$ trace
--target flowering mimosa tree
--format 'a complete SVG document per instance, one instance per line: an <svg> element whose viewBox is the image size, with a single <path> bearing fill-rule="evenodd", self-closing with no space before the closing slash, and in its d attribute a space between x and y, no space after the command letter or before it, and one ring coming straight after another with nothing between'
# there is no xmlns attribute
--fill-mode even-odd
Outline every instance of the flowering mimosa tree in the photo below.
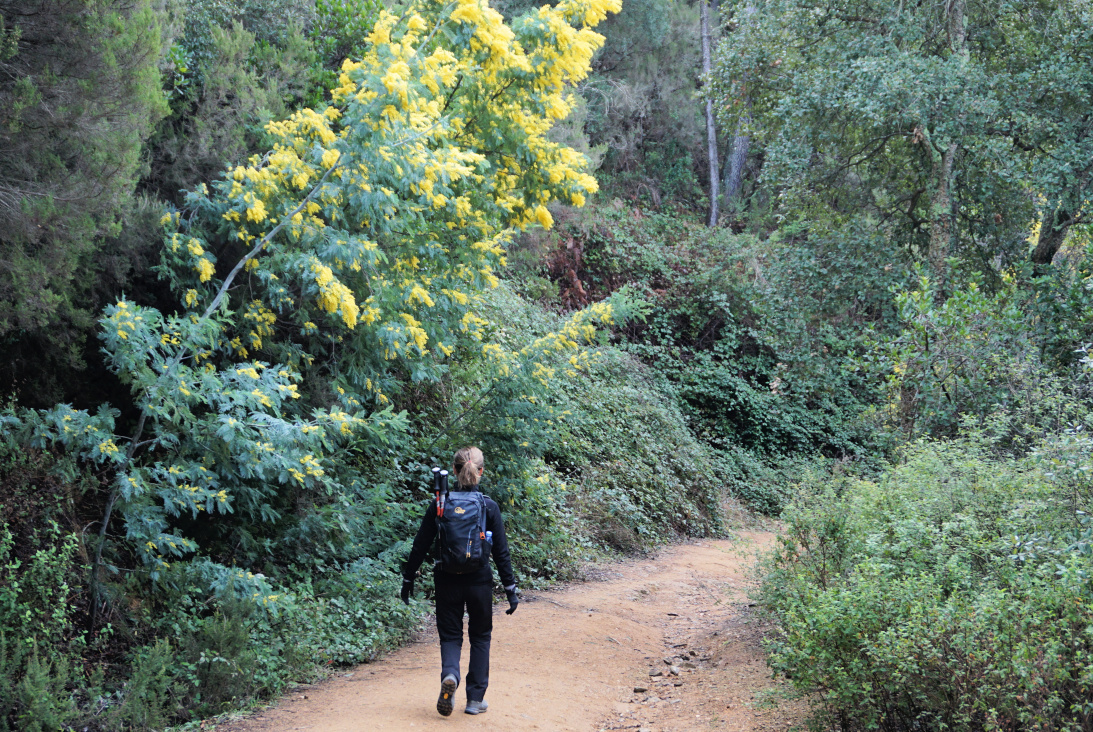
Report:
<svg viewBox="0 0 1093 732"><path fill-rule="evenodd" d="M383 12L371 33L366 57L347 61L326 108L305 109L267 126L272 148L189 195L185 210L164 217L168 231L160 272L179 301L177 312L163 312L122 299L106 310L101 335L109 365L131 386L140 419L131 437L115 436L115 411L104 408L95 415L65 407L5 419L36 445L66 445L116 475L94 550L93 587L118 515L128 551L138 555L153 581L167 581L177 571L269 606L277 597L262 578L202 554L203 541L231 540L260 552L275 540L254 526L276 526L301 492L336 494L340 489L338 448L377 449L405 426L406 416L392 411L387 394L398 381L436 379L454 358L480 358L500 380L519 370L542 382L555 374L554 361L569 371L587 362L579 349L614 314L608 303L578 314L563 330L513 353L489 342L489 323L476 310L477 293L496 284L510 235L521 228L553 224L546 205L555 200L578 206L597 188L581 154L547 139L548 129L570 112L568 89L588 73L591 58L603 39L590 28L619 8L619 0L570 0L540 8L508 24L483 0L412 3L400 17Z"/></svg>

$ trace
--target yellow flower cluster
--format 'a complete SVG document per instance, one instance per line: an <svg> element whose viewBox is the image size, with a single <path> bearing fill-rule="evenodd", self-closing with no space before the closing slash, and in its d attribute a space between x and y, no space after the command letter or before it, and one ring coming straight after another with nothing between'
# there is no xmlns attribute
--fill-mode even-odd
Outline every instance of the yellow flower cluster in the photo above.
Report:
<svg viewBox="0 0 1093 732"><path fill-rule="evenodd" d="M582 154L547 139L552 125L569 114L571 87L589 74L591 58L604 40L590 28L620 8L620 0L567 0L535 10L510 27L487 0L455 0L445 5L412 0L400 17L383 10L372 31L364 58L344 62L329 108L304 109L265 126L274 141L272 150L230 170L219 184L220 213L232 237L250 246L246 269L252 300L232 305L243 316L239 329L224 336L234 353L244 358L275 336L278 324L300 312L293 331L338 342L343 335L321 333L332 325L360 330L390 358L415 358L430 352L452 356L456 344L483 339L487 321L472 311L475 291L496 285L513 228L554 226L548 203L558 200L580 206L596 186ZM175 232L167 246L192 281L209 282L216 274L215 260L201 241ZM588 314L530 347L537 352L569 350L592 338L596 316ZM297 303L304 296L336 318L309 320ZM550 379L554 369L533 353L535 378ZM181 298L189 309L204 299L200 287L189 287ZM278 393L251 392L265 408ZM119 316L116 325L121 339L128 330ZM343 432L353 423L349 418L337 423ZM294 385L278 389L296 397ZM388 401L377 388L377 401Z"/></svg>
<svg viewBox="0 0 1093 732"><path fill-rule="evenodd" d="M313 257L310 267L315 283L319 290L318 304L328 313L339 313L348 328L355 328L360 311L353 294L349 288L336 279L331 269Z"/></svg>
<svg viewBox="0 0 1093 732"><path fill-rule="evenodd" d="M340 434L345 435L352 434L352 429L354 425L364 424L365 420L338 409L332 409L327 416L331 423L339 428Z"/></svg>
<svg viewBox="0 0 1093 732"><path fill-rule="evenodd" d="M324 473L324 471L317 459L313 455L309 454L299 460L300 464L304 466L306 475L317 477L321 477Z"/></svg>
<svg viewBox="0 0 1093 732"><path fill-rule="evenodd" d="M138 315L129 307L129 303L125 301L119 301L116 305L115 312L104 320L104 326L115 328L116 336L122 340L127 340L129 333L136 332L139 322L143 320L142 316Z"/></svg>
<svg viewBox="0 0 1093 732"><path fill-rule="evenodd" d="M520 351L525 355L537 353L561 352L579 349L581 342L591 343L596 335L596 322L607 326L613 323L613 308L609 303L601 302L592 305L576 313L559 330L537 339ZM576 365L571 358L571 364Z"/></svg>
<svg viewBox="0 0 1093 732"><path fill-rule="evenodd" d="M260 349L262 345L262 338L267 337L273 334L277 316L260 300L252 300L247 309L243 314L244 319L254 324L248 335L252 349Z"/></svg>

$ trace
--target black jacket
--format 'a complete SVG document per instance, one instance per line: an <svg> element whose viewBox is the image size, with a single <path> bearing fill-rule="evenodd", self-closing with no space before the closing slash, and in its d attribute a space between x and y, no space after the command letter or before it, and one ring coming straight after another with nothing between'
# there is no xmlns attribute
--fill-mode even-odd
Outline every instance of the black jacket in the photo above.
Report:
<svg viewBox="0 0 1093 732"><path fill-rule="evenodd" d="M492 532L492 556L497 568L503 587L508 588L515 586L516 580L514 575L502 517L497 503L490 497L483 495L486 508L486 530ZM424 514L418 531L415 537L409 557L403 568L404 577L413 578L436 539L438 532L436 517L436 503L435 498L429 505ZM492 584L492 576L488 560L481 569L476 572L463 575L450 575L444 572L438 567L434 568L436 573L473 585Z"/></svg>

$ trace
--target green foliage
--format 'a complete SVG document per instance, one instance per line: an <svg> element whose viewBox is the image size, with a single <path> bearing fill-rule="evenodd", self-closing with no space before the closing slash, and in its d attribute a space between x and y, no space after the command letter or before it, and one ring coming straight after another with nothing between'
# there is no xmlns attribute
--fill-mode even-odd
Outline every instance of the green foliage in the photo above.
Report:
<svg viewBox="0 0 1093 732"><path fill-rule="evenodd" d="M13 358L4 360L0 377L35 402L56 397L35 383L41 370L54 371L81 365L82 334L93 318L85 307L87 293L86 272L95 270L103 236L116 232L142 166L142 144L167 108L159 91L158 60L161 33L150 2L43 0L39 2L0 3L0 17L7 19L0 31L0 214L0 344ZM29 357L37 361L35 368L24 368Z"/></svg>
<svg viewBox="0 0 1093 732"><path fill-rule="evenodd" d="M21 34L20 30L17 28L8 29L6 22L1 14L0 16L0 62L6 61L14 56L18 53L18 41Z"/></svg>
<svg viewBox="0 0 1093 732"><path fill-rule="evenodd" d="M568 489L574 491L593 538L616 548L631 551L670 540L678 536L702 536L720 530L720 486L712 465L708 449L696 440L678 406L677 398L665 385L657 386L655 375L624 352L613 350L604 352L595 371L581 380L561 401L566 411L574 415L546 458L564 475Z"/></svg>
<svg viewBox="0 0 1093 732"><path fill-rule="evenodd" d="M948 277L945 257L959 257L959 276L995 270L1025 258L1027 227L1038 218L1065 231L1089 194L1088 109L1074 102L1090 88L1089 65L1077 60L1089 50L1089 9L1085 3L1010 2L999 4L963 2L909 6L892 0L856 0L836 7L810 0L738 1L725 8L733 42L722 44L712 92L728 125L744 121L764 149L763 181L778 216L808 227L809 236L824 236L853 222L867 222L909 253L930 258L936 278Z"/></svg>
<svg viewBox="0 0 1093 732"><path fill-rule="evenodd" d="M133 654L130 679L118 693L121 701L107 708L102 726L107 729L132 730L163 729L179 710L175 700L182 694L179 685L172 680L179 660L175 655L172 645L167 639L159 639L150 645L140 648Z"/></svg>
<svg viewBox="0 0 1093 732"><path fill-rule="evenodd" d="M218 48L217 35L237 26L245 30L254 42L265 48L285 46L293 35L305 29L313 19L315 11L308 2L270 2L266 0L176 0L175 12L181 17L183 27L177 42L199 82L209 69L218 65L217 56L222 53Z"/></svg>
<svg viewBox="0 0 1093 732"><path fill-rule="evenodd" d="M781 632L771 643L772 666L802 689L821 693L828 720L844 729L1081 729L1089 714L1089 601L1093 595L1088 526L1089 491L1081 487L1077 502L1060 501L1072 488L1065 477L1042 470L1044 456L1019 461L991 458L988 444L967 440L951 443L919 443L877 483L848 479L810 486L784 515L788 527L766 565L762 604L780 622ZM1059 452L1088 465L1086 446L1071 445Z"/></svg>
<svg viewBox="0 0 1093 732"><path fill-rule="evenodd" d="M71 577L78 541L75 535L64 535L54 522L41 536L34 536L36 550L17 552L7 523L0 525L0 667L4 672L0 681L0 729L11 729L8 725L14 723L18 729L48 730L59 729L72 721L76 715L75 705L65 689L71 674L69 653L83 641L73 626Z"/></svg>
<svg viewBox="0 0 1093 732"><path fill-rule="evenodd" d="M1028 449L1045 431L1056 434L1088 415L1086 379L1065 363L1054 373L1041 362L1041 353L1052 353L1063 334L1044 327L1045 323L1071 323L1072 328L1080 327L1074 318L1042 317L1043 309L1066 310L1085 317L1084 295L1059 287L1061 297L1051 297L1052 284L1044 281L1031 290L1020 287L1015 277L1008 274L995 294L988 293L974 281L941 302L929 278L921 278L918 289L897 295L896 302L903 329L897 337L874 336L874 351L864 356L858 366L887 377L887 403L879 416L908 437L954 435L960 427L974 425L990 432L1002 447L1019 452Z"/></svg>
<svg viewBox="0 0 1093 732"><path fill-rule="evenodd" d="M1093 259L1088 232L1073 231L1068 244L1068 256L1050 271L1039 277L1031 276L1031 272L1022 272L1021 278L1028 293L1026 299L1032 337L1039 346L1044 364L1055 369L1065 369L1081 358L1083 345L1093 341L1093 290L1089 286L1093 272Z"/></svg>
<svg viewBox="0 0 1093 732"><path fill-rule="evenodd" d="M529 236L512 256L525 293L550 293L551 302L572 308L627 286L644 293L654 304L647 317L626 327L624 349L652 367L674 400L679 400L689 430L709 449L721 480L758 510L777 513L793 481L787 478L798 458L807 464L817 452L830 458L861 459L874 440L870 428L857 417L873 393L861 376L843 368L848 356L866 347L857 324L884 309L867 284L872 272L866 263L845 270L822 253L795 254L791 245L778 241L759 243L749 236L710 230L680 217L628 208L617 200L609 206L595 206L583 214L558 215L561 225L555 237ZM810 268L817 265L830 268L843 292L832 298L817 298ZM830 323L836 313L846 324Z"/></svg>
<svg viewBox="0 0 1093 732"><path fill-rule="evenodd" d="M213 178L231 162L244 160L269 145L262 125L272 119L282 118L314 98L322 73L320 58L311 40L299 28L288 23L289 19L256 14L259 7L273 12L270 3L254 4L254 13L241 12L241 17L229 19L227 13L195 12L180 43L193 58L193 81L172 102L172 114L160 124L150 143L152 159L151 171L142 184L170 202L179 200L181 192ZM223 25L213 21L221 17Z"/></svg>
<svg viewBox="0 0 1093 732"><path fill-rule="evenodd" d="M25 674L16 689L19 708L16 718L17 729L29 732L48 732L68 727L78 714L72 699L65 691L70 672L64 657L49 661L43 661L35 647L26 665Z"/></svg>
<svg viewBox="0 0 1093 732"><path fill-rule="evenodd" d="M602 171L606 174L603 182L609 194L637 200L648 206L668 205L701 207L704 193L698 181L705 178L705 131L701 105L695 99L700 58L698 6L684 2L658 2L654 0L631 0L623 4L622 11L604 23L605 45L595 62L594 73L579 91L589 104L585 129L592 145L604 149Z"/></svg>
<svg viewBox="0 0 1093 732"><path fill-rule="evenodd" d="M338 68L345 59L355 59L364 55L367 34L369 34L383 4L375 0L315 0L315 18L309 34L316 46L320 58L328 68Z"/></svg>

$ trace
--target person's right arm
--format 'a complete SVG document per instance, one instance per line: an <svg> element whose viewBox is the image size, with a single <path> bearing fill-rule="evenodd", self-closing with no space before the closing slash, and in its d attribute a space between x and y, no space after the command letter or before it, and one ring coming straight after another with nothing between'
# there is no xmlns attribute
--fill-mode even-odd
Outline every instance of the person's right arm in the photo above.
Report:
<svg viewBox="0 0 1093 732"><path fill-rule="evenodd" d="M435 517L437 501L433 500L423 515L421 524L413 543L409 557L403 566L402 573L403 577L400 597L403 602L408 604L414 588L414 578L417 571L434 541L437 531Z"/></svg>
<svg viewBox="0 0 1093 732"><path fill-rule="evenodd" d="M421 565L434 542L437 533L436 514L436 501L432 500L424 514L407 560L403 567L403 577L412 579Z"/></svg>

